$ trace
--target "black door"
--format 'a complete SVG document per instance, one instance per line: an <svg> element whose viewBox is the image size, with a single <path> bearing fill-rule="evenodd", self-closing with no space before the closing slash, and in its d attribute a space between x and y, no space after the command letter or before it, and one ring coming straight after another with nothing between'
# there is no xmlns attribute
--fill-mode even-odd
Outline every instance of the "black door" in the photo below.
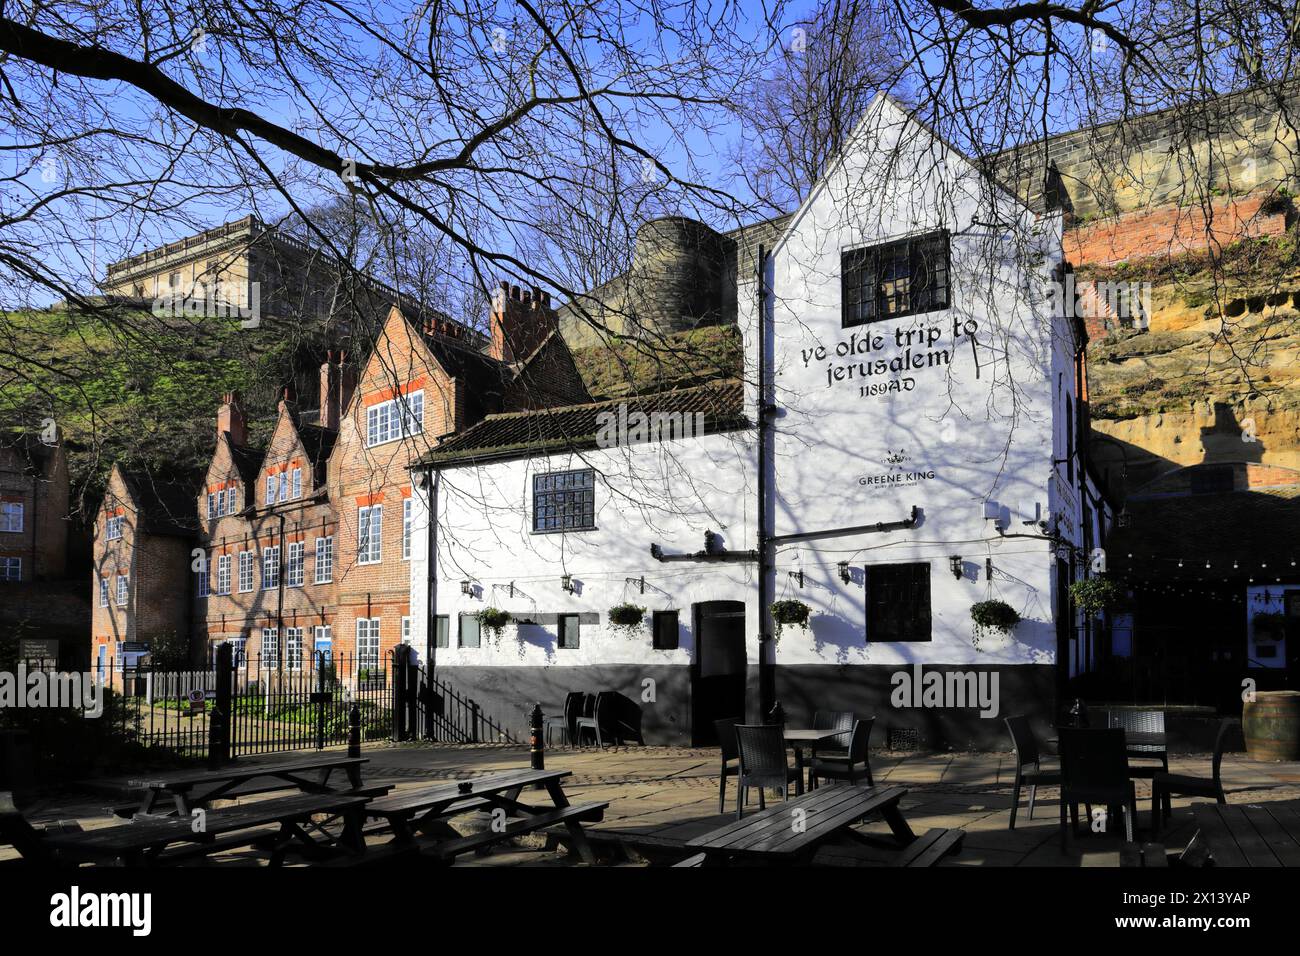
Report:
<svg viewBox="0 0 1300 956"><path fill-rule="evenodd" d="M745 642L745 605L737 601L712 601L693 605L695 649L692 671L692 741L695 746L716 745L717 739L713 722L725 718L744 719L747 658Z"/></svg>

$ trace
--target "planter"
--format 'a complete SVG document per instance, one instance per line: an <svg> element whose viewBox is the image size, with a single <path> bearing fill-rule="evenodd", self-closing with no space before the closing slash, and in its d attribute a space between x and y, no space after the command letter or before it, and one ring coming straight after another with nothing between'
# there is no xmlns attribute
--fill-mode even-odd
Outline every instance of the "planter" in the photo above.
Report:
<svg viewBox="0 0 1300 956"><path fill-rule="evenodd" d="M796 626L806 630L811 609L807 604L797 600L781 600L771 604L770 609L776 628L775 638L779 642L784 627L791 626Z"/></svg>
<svg viewBox="0 0 1300 956"><path fill-rule="evenodd" d="M641 624L645 614L646 608L630 604L621 604L610 608L606 614L611 628L625 635L630 638Z"/></svg>
<svg viewBox="0 0 1300 956"><path fill-rule="evenodd" d="M1300 690L1257 692L1255 701L1244 702L1242 725L1248 753L1252 759L1263 762L1300 761Z"/></svg>

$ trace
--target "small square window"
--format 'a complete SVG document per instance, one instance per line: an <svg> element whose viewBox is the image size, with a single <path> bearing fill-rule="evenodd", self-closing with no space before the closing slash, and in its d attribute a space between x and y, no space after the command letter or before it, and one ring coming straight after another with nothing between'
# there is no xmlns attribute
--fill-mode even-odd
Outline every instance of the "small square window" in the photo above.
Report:
<svg viewBox="0 0 1300 956"><path fill-rule="evenodd" d="M653 611L653 625L652 646L656 649L677 649L679 645L679 616L677 610Z"/></svg>
<svg viewBox="0 0 1300 956"><path fill-rule="evenodd" d="M458 646L462 648L477 648L481 646L481 634L480 623L476 615L462 613L459 618Z"/></svg>

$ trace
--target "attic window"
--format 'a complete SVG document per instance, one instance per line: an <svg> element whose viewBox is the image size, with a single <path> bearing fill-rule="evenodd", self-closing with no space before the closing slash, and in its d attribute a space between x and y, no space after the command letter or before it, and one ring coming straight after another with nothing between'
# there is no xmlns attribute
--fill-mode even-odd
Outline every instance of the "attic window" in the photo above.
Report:
<svg viewBox="0 0 1300 956"><path fill-rule="evenodd" d="M842 252L842 324L844 328L949 308L950 303L949 260L949 235L945 229L940 231L874 246Z"/></svg>
<svg viewBox="0 0 1300 956"><path fill-rule="evenodd" d="M373 446L423 432L424 404L423 391L414 391L391 400L376 404L367 409L367 446Z"/></svg>
<svg viewBox="0 0 1300 956"><path fill-rule="evenodd" d="M123 516L115 516L107 519L105 525L105 536L107 540L114 540L122 538L123 534L123 526L124 520Z"/></svg>

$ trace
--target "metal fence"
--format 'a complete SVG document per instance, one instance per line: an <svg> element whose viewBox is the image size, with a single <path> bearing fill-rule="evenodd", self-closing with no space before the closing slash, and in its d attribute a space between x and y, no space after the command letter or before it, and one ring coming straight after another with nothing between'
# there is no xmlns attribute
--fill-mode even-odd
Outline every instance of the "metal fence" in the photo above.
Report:
<svg viewBox="0 0 1300 956"><path fill-rule="evenodd" d="M225 682L221 666L188 670L162 669L111 659L95 663L93 677L105 690L103 719L118 739L187 756L223 759L245 755L321 748L349 743L355 713L360 741L423 739L457 743L515 742L508 732L476 703L439 679L429 684L425 670L412 662L406 647L400 647L379 657L319 653L289 660L241 657L230 650ZM29 662L29 669L53 669L50 663Z"/></svg>

